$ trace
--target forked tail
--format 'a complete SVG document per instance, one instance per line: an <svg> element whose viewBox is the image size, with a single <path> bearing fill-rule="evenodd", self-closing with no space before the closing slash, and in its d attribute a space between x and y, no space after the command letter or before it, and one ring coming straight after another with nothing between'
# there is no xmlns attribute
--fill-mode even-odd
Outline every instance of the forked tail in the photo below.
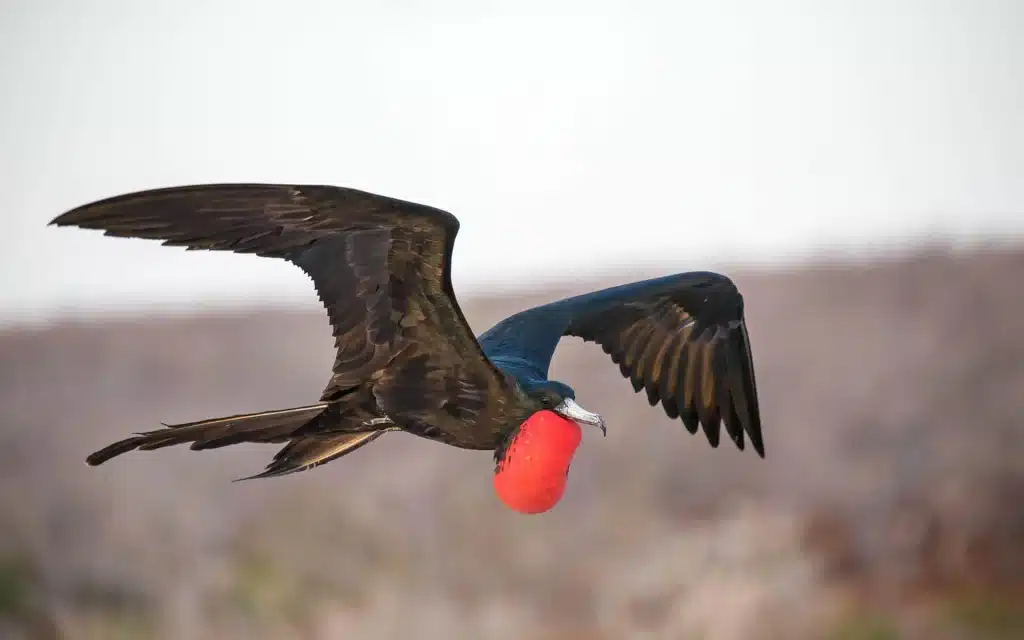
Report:
<svg viewBox="0 0 1024 640"><path fill-rule="evenodd" d="M240 480L281 476L314 468L336 459L368 444L384 433L398 428L387 418L380 417L365 420L365 416L350 419L351 424L345 425L345 417L340 415L336 405L319 403L314 405L210 419L175 425L166 425L161 429L140 433L112 444L88 456L87 464L95 466L131 450L151 450L188 443L192 450L212 449L245 442L262 443L288 442L274 457L263 472Z"/></svg>
<svg viewBox="0 0 1024 640"><path fill-rule="evenodd" d="M112 444L88 456L87 463L93 466L98 465L112 458L132 450L152 450L191 442L190 450L199 450L217 448L245 442L274 443L289 441L302 428L319 419L329 406L326 402L308 406L216 418L175 425L166 425L161 429L140 433Z"/></svg>

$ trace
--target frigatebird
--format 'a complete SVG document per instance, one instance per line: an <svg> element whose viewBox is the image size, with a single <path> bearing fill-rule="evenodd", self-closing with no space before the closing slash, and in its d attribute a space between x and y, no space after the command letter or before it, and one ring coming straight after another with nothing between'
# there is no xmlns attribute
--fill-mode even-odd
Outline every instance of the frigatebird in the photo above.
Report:
<svg viewBox="0 0 1024 640"><path fill-rule="evenodd" d="M476 338L457 301L451 282L451 258L460 223L454 215L433 207L339 186L271 184L201 184L139 191L92 202L56 217L50 224L102 230L109 236L152 239L191 250L221 250L282 259L295 264L310 277L329 318L336 348L332 374L318 402L305 406L168 425L118 441L88 456L87 463L95 466L126 452L190 443L195 451L247 442L286 443L262 472L249 478L280 476L317 467L360 448L389 431L402 431L464 449L493 450L497 463L519 427L539 411L552 411L579 424L606 429L602 416L580 407L573 387L548 377L549 363L562 336L574 336L600 345L638 392L696 435L699 424L712 448L718 447L721 427L742 451L747 436L760 458L765 457L753 364L741 295L729 277L712 272L688 272L621 285L559 300L515 313Z"/></svg>

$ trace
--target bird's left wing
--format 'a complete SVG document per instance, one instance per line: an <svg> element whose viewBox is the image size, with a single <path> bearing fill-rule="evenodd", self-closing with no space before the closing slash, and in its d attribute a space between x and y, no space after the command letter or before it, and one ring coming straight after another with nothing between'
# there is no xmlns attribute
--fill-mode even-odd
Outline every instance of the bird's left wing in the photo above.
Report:
<svg viewBox="0 0 1024 640"><path fill-rule="evenodd" d="M575 336L601 345L632 384L635 391L645 390L651 406L660 403L669 418L680 418L692 434L701 426L711 446L718 447L721 423L738 448L744 449L746 435L760 458L765 456L752 354L744 316L743 299L733 282L724 275L706 272L690 272L618 286L528 309L508 318L480 336L479 341L490 359L525 374L546 378L552 356L561 336Z"/></svg>
<svg viewBox="0 0 1024 640"><path fill-rule="evenodd" d="M451 213L427 206L339 186L272 184L205 184L154 189L116 196L78 207L56 218L51 224L103 230L105 235L152 239L191 250L219 250L282 259L299 266L311 279L329 317L337 351L331 377L320 399L334 402L358 387L370 386L381 409L401 424L420 423L436 427L435 416L451 421L453 429L471 430L497 390L505 384L505 377L487 361L463 315L451 285L451 257L459 223ZM303 449L304 456L332 455L332 451L311 452ZM356 442L338 442L352 447Z"/></svg>

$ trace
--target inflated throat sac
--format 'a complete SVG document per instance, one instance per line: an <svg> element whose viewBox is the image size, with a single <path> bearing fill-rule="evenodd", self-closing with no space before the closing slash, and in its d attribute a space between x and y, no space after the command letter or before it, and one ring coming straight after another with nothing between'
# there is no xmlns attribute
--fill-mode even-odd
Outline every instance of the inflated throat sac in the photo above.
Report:
<svg viewBox="0 0 1024 640"><path fill-rule="evenodd" d="M561 500L566 487L568 470L582 437L580 426L552 411L544 410L533 414L521 427L509 445L502 460L498 463L493 480L495 491L501 501L509 508L520 513L529 514L543 513L551 509Z"/></svg>

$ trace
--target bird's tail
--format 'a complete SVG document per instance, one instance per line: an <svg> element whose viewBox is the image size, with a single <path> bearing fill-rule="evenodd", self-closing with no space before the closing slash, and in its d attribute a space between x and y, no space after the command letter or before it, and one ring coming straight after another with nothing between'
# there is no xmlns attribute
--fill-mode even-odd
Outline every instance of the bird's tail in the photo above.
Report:
<svg viewBox="0 0 1024 640"><path fill-rule="evenodd" d="M191 450L212 449L245 442L268 443L286 442L296 436L298 430L308 433L315 428L314 422L322 417L330 405L326 402L307 406L217 418L175 425L166 425L161 429L140 433L114 443L88 456L87 463L94 466L132 450L152 450L191 442Z"/></svg>
<svg viewBox="0 0 1024 640"><path fill-rule="evenodd" d="M301 436L293 439L279 451L261 473L237 479L236 481L282 476L307 470L320 466L356 450L373 441L394 427L385 427L376 430L313 436Z"/></svg>

